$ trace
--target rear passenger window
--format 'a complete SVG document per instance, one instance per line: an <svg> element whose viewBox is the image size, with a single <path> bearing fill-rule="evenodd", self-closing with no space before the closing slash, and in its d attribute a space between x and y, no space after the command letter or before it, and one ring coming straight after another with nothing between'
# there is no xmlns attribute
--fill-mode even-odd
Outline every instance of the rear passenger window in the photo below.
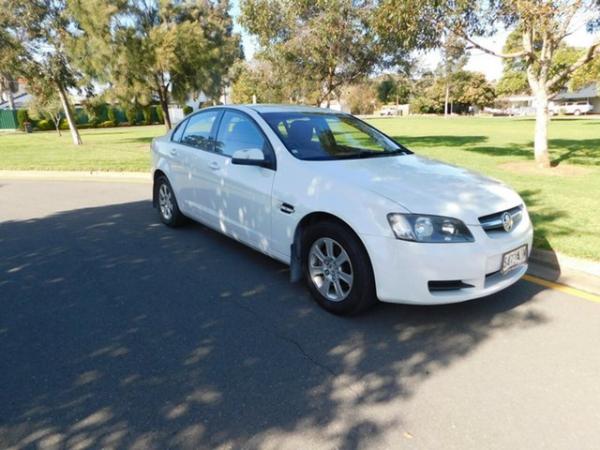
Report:
<svg viewBox="0 0 600 450"><path fill-rule="evenodd" d="M218 133L215 151L227 156L232 156L237 150L260 149L264 154L267 146L265 138L251 119L243 114L228 111L224 113Z"/></svg>
<svg viewBox="0 0 600 450"><path fill-rule="evenodd" d="M214 125L215 121L219 114L219 110L213 110L195 114L188 119L188 123L182 136L181 143L204 150L210 150L210 139L211 131Z"/></svg>
<svg viewBox="0 0 600 450"><path fill-rule="evenodd" d="M187 123L187 120L183 120L177 127L173 133L172 136L171 140L175 142L179 142L183 133L184 130Z"/></svg>

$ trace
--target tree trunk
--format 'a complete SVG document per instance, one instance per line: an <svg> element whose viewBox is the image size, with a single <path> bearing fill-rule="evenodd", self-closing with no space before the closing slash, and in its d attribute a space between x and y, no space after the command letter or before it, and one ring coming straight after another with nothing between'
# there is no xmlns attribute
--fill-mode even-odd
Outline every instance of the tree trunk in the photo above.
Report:
<svg viewBox="0 0 600 450"><path fill-rule="evenodd" d="M167 94L165 94L165 89L162 85L158 90L159 96L159 100L161 108L163 113L164 123L168 131L172 128L172 125L168 108Z"/></svg>
<svg viewBox="0 0 600 450"><path fill-rule="evenodd" d="M15 110L14 98L13 93L10 88L6 91L8 104L9 104L9 109L14 110Z"/></svg>
<svg viewBox="0 0 600 450"><path fill-rule="evenodd" d="M536 118L535 127L534 150L535 162L541 167L546 168L550 168L550 161L548 149L548 126L549 120L548 97L546 90L541 86L536 94Z"/></svg>
<svg viewBox="0 0 600 450"><path fill-rule="evenodd" d="M57 82L57 88L58 92L61 102L69 127L74 145L81 145L82 143L79 133L76 127L75 121L73 117L71 109L67 95L65 90L61 83Z"/></svg>
<svg viewBox="0 0 600 450"><path fill-rule="evenodd" d="M445 97L444 110L444 114L447 118L449 111L449 97L450 91L449 84L446 84Z"/></svg>
<svg viewBox="0 0 600 450"><path fill-rule="evenodd" d="M52 116L52 119L55 125L55 128L59 136L63 136L62 135L60 128L60 115L56 115L58 116Z"/></svg>
<svg viewBox="0 0 600 450"><path fill-rule="evenodd" d="M333 88L333 79L334 71L332 67L329 67L327 81L327 86L326 103L326 107L329 108L330 106L330 99Z"/></svg>

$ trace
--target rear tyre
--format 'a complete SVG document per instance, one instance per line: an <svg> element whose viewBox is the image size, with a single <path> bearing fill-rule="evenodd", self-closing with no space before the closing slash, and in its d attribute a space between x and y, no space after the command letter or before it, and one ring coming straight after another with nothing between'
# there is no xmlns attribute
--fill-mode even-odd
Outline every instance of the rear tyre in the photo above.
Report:
<svg viewBox="0 0 600 450"><path fill-rule="evenodd" d="M185 223L186 218L181 212L178 207L177 201L173 190L168 180L165 176L161 176L157 179L156 186L156 198L158 211L161 222L171 227L177 227Z"/></svg>
<svg viewBox="0 0 600 450"><path fill-rule="evenodd" d="M341 315L352 315L365 311L377 302L376 298L374 277L369 257L364 247L357 237L347 228L335 222L326 221L316 224L307 229L303 236L302 251L302 259L305 277L310 293L319 305L331 313Z"/></svg>
<svg viewBox="0 0 600 450"><path fill-rule="evenodd" d="M577 109L577 110L574 111L574 115L576 116L580 116L581 115L581 111Z"/></svg>

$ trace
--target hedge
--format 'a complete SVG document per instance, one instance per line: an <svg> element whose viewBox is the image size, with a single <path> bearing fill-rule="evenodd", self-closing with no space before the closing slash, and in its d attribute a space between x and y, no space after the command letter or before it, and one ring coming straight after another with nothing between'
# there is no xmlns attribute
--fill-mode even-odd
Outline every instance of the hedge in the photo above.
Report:
<svg viewBox="0 0 600 450"><path fill-rule="evenodd" d="M24 123L29 121L30 123L30 117L29 119L28 111L25 109L21 109L17 110L17 120L19 128L23 130L25 127L24 128Z"/></svg>

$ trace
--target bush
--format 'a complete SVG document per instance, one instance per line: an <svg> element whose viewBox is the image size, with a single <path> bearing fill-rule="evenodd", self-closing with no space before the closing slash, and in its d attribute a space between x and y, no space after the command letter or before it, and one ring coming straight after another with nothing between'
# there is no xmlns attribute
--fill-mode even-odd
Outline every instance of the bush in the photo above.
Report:
<svg viewBox="0 0 600 450"><path fill-rule="evenodd" d="M108 128L117 126L117 124L115 121L111 120L108 120L103 122L98 125L101 128Z"/></svg>
<svg viewBox="0 0 600 450"><path fill-rule="evenodd" d="M145 106L143 109L143 116L144 124L147 125L151 125L152 123L152 107L150 106Z"/></svg>
<svg viewBox="0 0 600 450"><path fill-rule="evenodd" d="M53 130L55 127L53 122L49 120L43 119L42 119L37 122L37 129L41 131L46 131Z"/></svg>
<svg viewBox="0 0 600 450"><path fill-rule="evenodd" d="M75 123L78 125L88 124L89 122L89 118L85 111L80 108L76 108L74 112L75 119Z"/></svg>
<svg viewBox="0 0 600 450"><path fill-rule="evenodd" d="M118 125L119 121L116 109L113 107L109 107L107 113L108 121L112 122L116 125Z"/></svg>
<svg viewBox="0 0 600 450"><path fill-rule="evenodd" d="M164 118L163 111L161 107L162 106L155 106L155 110L158 122L162 124L164 123Z"/></svg>
<svg viewBox="0 0 600 450"><path fill-rule="evenodd" d="M183 107L183 112L185 117L186 116L193 112L193 108L191 106L187 105Z"/></svg>
<svg viewBox="0 0 600 450"><path fill-rule="evenodd" d="M427 97L416 97L411 100L410 105L410 111L413 113L429 114L434 113L443 113L443 104L441 104L435 100Z"/></svg>
<svg viewBox="0 0 600 450"><path fill-rule="evenodd" d="M67 130L69 129L69 125L67 120L65 119L67 118L62 118L59 124L59 128L62 130Z"/></svg>
<svg viewBox="0 0 600 450"><path fill-rule="evenodd" d="M18 125L20 129L24 129L24 123L30 121L29 114L28 116L28 111L25 109L21 109L17 110L17 119Z"/></svg>
<svg viewBox="0 0 600 450"><path fill-rule="evenodd" d="M126 116L129 125L136 125L137 111L135 108L129 108L125 110Z"/></svg>

